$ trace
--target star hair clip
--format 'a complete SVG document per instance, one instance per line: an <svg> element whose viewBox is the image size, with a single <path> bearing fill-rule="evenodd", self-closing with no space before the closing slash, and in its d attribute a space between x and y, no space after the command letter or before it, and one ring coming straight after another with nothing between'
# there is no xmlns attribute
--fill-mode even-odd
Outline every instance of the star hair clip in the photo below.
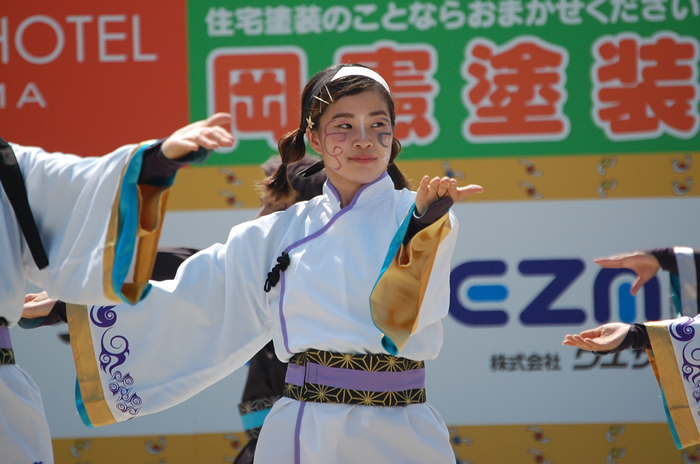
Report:
<svg viewBox="0 0 700 464"><path fill-rule="evenodd" d="M314 123L311 118L311 115L309 114L306 119L307 125L307 127L311 130L313 130Z"/></svg>

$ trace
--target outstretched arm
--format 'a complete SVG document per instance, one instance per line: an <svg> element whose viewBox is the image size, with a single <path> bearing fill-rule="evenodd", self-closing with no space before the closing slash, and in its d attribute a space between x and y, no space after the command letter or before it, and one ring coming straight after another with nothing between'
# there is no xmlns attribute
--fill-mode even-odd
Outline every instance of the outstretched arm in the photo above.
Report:
<svg viewBox="0 0 700 464"><path fill-rule="evenodd" d="M605 324L596 328L584 331L579 334L566 334L563 345L575 347L585 350L607 352L621 347L624 343L624 348L633 347L634 341L629 336L631 325L616 322ZM646 282L656 275L661 267L656 257L652 254L641 251L618 254L608 257L595 259L596 263L605 268L627 268L632 270L638 275L631 289L631 294L636 295ZM639 343L643 346L648 345L648 338L645 333L634 338L640 338Z"/></svg>
<svg viewBox="0 0 700 464"><path fill-rule="evenodd" d="M66 303L60 300L51 300L46 291L26 294L22 317L19 322L20 327L27 329L53 325L63 322L67 322ZM190 248L178 247L165 247L159 249L157 253L151 279L158 281L169 280L174 278L181 263L200 250Z"/></svg>
<svg viewBox="0 0 700 464"><path fill-rule="evenodd" d="M139 179L139 184L161 185L168 184L179 169L190 163L200 163L206 160L211 150L223 147L233 146L234 140L230 133L219 125L230 123L232 118L228 113L217 113L206 119L195 122L177 130L167 138L153 145L145 150Z"/></svg>

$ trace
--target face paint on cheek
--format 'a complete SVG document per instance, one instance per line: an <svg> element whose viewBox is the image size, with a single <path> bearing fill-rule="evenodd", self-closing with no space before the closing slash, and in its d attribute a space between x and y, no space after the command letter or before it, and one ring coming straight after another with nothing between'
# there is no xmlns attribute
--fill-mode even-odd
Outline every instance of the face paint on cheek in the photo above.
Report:
<svg viewBox="0 0 700 464"><path fill-rule="evenodd" d="M391 143L393 139L393 131L385 132L378 133L378 142L382 147L389 148L391 147ZM382 120L386 123L388 127L391 127L388 119L383 118Z"/></svg>
<svg viewBox="0 0 700 464"><path fill-rule="evenodd" d="M323 142L326 153L336 161L335 166L326 166L336 171L340 170L342 168L342 164L339 158L344 152L342 146L338 145L346 140L347 134L340 132L333 132L329 127L332 122L331 120L324 129L324 138Z"/></svg>

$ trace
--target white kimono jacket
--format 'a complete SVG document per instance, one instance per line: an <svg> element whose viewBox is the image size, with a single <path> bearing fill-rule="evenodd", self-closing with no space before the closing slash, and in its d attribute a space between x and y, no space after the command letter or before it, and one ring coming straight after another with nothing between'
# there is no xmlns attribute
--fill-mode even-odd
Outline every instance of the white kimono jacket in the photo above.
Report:
<svg viewBox="0 0 700 464"><path fill-rule="evenodd" d="M73 155L49 154L38 148L11 144L25 182L30 207L49 260L49 266L41 270L37 268L24 240L14 212L4 190L0 188L0 314L12 327L22 316L25 291L25 277L48 292L53 298L81 302L137 301L148 287L147 279L133 281L132 276L149 276L155 255L166 187L137 186L144 146L126 146L100 158L81 158ZM18 367L13 365L0 365L0 462L53 464L52 446L39 392L31 378ZM133 265L136 269L129 275L129 270Z"/></svg>
<svg viewBox="0 0 700 464"><path fill-rule="evenodd" d="M436 358L443 342L441 319L448 313L450 260L457 238L457 223L451 212L416 235L405 249L401 246L416 193L396 190L387 174L360 189L351 204L341 210L338 194L328 181L322 195L281 212L233 227L226 244L217 244L191 257L181 266L174 281L154 282L149 296L136 306L68 308L68 317L80 388L78 403L84 422L101 425L160 411L190 397L242 366L272 338L280 361L288 361L292 354L314 349L350 354L391 353L417 361ZM446 427L438 413L427 404L393 407L299 402L285 397L278 401L266 419L256 452L256 463L455 462ZM288 251L291 263L269 294L263 291L266 277L283 251Z"/></svg>
<svg viewBox="0 0 700 464"><path fill-rule="evenodd" d="M662 392L664 406L674 441L678 449L700 444L700 350L700 318L698 304L697 273L693 250L685 247L676 247L674 250L678 266L678 275L671 274L672 304L681 317L677 319L645 323L652 348L648 353L653 369Z"/></svg>

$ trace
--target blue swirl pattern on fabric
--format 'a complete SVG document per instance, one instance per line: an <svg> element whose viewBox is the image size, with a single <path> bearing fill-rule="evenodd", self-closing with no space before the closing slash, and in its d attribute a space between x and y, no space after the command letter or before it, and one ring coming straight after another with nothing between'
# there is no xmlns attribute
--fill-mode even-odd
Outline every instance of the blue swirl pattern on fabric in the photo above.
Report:
<svg viewBox="0 0 700 464"><path fill-rule="evenodd" d="M112 305L113 306L103 306L97 307L96 312L94 305L90 312L90 319L94 325L103 328L107 328L113 326L116 321L116 312L112 309L116 306Z"/></svg>
<svg viewBox="0 0 700 464"><path fill-rule="evenodd" d="M669 329L670 335L675 339L682 342L688 342L694 338L695 329L692 327L693 319L687 317L683 317L680 322L672 323Z"/></svg>
<svg viewBox="0 0 700 464"><path fill-rule="evenodd" d="M116 406L121 412L136 416L138 413L142 404L142 399L135 393L131 392L134 382L133 377L128 373L124 375L119 371L118 371L113 374L109 384L109 389L113 395L118 397Z"/></svg>
<svg viewBox="0 0 700 464"><path fill-rule="evenodd" d="M135 380L128 372L124 374L120 371L115 369L123 364L130 353L128 340L123 335L118 335L108 338L107 333L113 329L117 321L117 313L112 309L116 306L94 306L90 309L89 316L92 325L101 329L105 329L101 337L101 351L99 357L100 369L111 376L108 386L109 390L116 399L116 408L120 411L135 417L140 411L142 404L142 399L133 391ZM83 402L78 382L76 382L76 402L80 416L86 426L93 428Z"/></svg>

